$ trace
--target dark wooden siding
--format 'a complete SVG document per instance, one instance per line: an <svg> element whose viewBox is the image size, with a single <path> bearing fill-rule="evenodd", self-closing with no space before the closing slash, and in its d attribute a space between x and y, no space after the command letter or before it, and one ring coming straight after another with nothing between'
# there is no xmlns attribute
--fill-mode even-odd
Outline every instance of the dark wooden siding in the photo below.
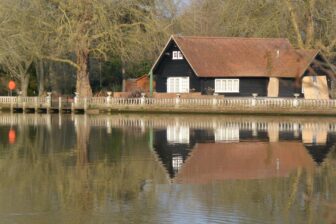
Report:
<svg viewBox="0 0 336 224"><path fill-rule="evenodd" d="M250 96L254 93L257 93L259 97L260 96L267 96L267 90L269 79L270 78L242 78L241 76L239 83L239 93L220 93L229 96ZM210 88L214 89L214 78L210 79L211 78L203 78L202 80L201 78L201 83L202 93L205 93L206 88Z"/></svg>
<svg viewBox="0 0 336 224"><path fill-rule="evenodd" d="M172 52L179 50L175 43L171 42L168 46L167 50L164 52L163 56L157 66L153 72L155 76L156 86L156 92L167 92L167 87L166 85L168 77L189 77L190 83L189 87L191 92L194 88L194 91L199 92L201 91L200 83L200 79L196 76L186 60L185 59L181 60L172 60Z"/></svg>
<svg viewBox="0 0 336 224"><path fill-rule="evenodd" d="M300 86L297 86L296 81L296 79L292 78L280 78L279 81L279 97L294 97L295 92L300 94L300 97L303 97L302 90Z"/></svg>

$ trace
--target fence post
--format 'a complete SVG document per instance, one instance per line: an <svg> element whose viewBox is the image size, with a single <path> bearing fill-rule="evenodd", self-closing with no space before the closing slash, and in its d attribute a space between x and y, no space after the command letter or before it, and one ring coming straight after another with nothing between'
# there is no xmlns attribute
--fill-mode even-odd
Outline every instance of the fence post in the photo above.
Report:
<svg viewBox="0 0 336 224"><path fill-rule="evenodd" d="M217 105L217 100L218 102L217 97L218 99L218 93L214 93L213 96L214 96L213 100L213 104L214 106Z"/></svg>
<svg viewBox="0 0 336 224"><path fill-rule="evenodd" d="M177 106L180 104L180 97L181 95L180 94L176 94L175 102Z"/></svg>
<svg viewBox="0 0 336 224"><path fill-rule="evenodd" d="M63 112L62 111L62 97L59 97L58 100L58 105L59 113Z"/></svg>
<svg viewBox="0 0 336 224"><path fill-rule="evenodd" d="M111 96L112 92L110 91L108 91L107 94L108 95L106 99L107 104L110 105L111 101Z"/></svg>
<svg viewBox="0 0 336 224"><path fill-rule="evenodd" d="M75 94L74 101L74 102L75 107L78 103L78 94L79 96L78 92L73 93Z"/></svg>
<svg viewBox="0 0 336 224"><path fill-rule="evenodd" d="M255 105L256 107L256 97L259 95L256 93L252 93L253 98L251 103L252 103L253 108Z"/></svg>
<svg viewBox="0 0 336 224"><path fill-rule="evenodd" d="M51 108L51 95L52 93L51 92L47 92L47 113L49 113Z"/></svg>
<svg viewBox="0 0 336 224"><path fill-rule="evenodd" d="M22 103L22 91L20 91L18 92L17 105L18 109L20 107L20 103Z"/></svg>
<svg viewBox="0 0 336 224"><path fill-rule="evenodd" d="M141 93L141 104L145 104L145 96L146 94L145 93Z"/></svg>
<svg viewBox="0 0 336 224"><path fill-rule="evenodd" d="M295 98L293 102L293 106L296 107L298 106L298 96L301 94L295 93L294 92L294 96Z"/></svg>

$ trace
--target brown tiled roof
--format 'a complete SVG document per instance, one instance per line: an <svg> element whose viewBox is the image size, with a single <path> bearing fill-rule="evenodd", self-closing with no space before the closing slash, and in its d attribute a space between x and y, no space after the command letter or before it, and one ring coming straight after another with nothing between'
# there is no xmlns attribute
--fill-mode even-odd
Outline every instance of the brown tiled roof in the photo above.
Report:
<svg viewBox="0 0 336 224"><path fill-rule="evenodd" d="M301 167L311 171L315 165L313 160L302 143L298 142L243 142L239 143L207 143L197 144L184 164L183 164L174 181L178 183L208 183L214 181L234 179L257 179L281 176L287 176L292 172Z"/></svg>
<svg viewBox="0 0 336 224"><path fill-rule="evenodd" d="M270 77L268 76L295 78L303 75L307 68L319 52L318 50L295 50L287 39L277 38L246 38L206 37L196 37L172 36L172 40L174 40L193 69L197 76L202 77Z"/></svg>

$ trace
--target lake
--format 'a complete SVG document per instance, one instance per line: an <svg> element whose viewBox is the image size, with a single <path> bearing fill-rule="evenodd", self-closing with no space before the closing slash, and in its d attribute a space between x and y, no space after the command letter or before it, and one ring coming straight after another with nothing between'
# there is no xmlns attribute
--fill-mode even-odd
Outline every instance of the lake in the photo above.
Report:
<svg viewBox="0 0 336 224"><path fill-rule="evenodd" d="M234 116L134 114L92 115L0 114L0 223L38 224L51 223L237 223L335 223L336 217L336 118L320 117L306 117Z"/></svg>

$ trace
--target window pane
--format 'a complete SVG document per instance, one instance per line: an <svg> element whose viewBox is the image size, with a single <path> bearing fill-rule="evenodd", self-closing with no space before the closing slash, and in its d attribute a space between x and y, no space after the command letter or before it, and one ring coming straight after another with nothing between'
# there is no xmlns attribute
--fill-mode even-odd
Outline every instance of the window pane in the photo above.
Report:
<svg viewBox="0 0 336 224"><path fill-rule="evenodd" d="M228 80L228 86L227 90L228 92L232 92L232 80Z"/></svg>

